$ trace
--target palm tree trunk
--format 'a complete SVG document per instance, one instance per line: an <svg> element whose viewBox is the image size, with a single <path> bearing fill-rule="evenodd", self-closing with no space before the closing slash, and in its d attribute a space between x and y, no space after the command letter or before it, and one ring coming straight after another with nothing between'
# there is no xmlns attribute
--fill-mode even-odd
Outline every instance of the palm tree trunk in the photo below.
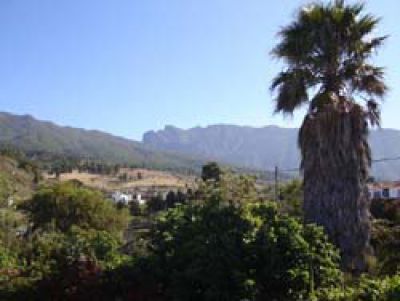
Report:
<svg viewBox="0 0 400 301"><path fill-rule="evenodd" d="M370 152L367 140L368 132L368 126L366 122L364 113L358 105L352 105L340 110L332 106L322 111L306 117L299 133L299 145L302 155L302 167L304 175L304 209L306 222L313 222L324 227L329 237L340 249L342 258L342 265L345 270L355 273L360 273L368 269L367 260L371 253L369 242L370 238L370 229L369 198L366 182L370 165Z"/></svg>

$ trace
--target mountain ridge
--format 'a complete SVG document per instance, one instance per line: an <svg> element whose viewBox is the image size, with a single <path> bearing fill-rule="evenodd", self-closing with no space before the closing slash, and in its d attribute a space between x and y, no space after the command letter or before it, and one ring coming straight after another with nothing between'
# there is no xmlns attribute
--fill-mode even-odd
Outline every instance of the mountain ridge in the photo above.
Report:
<svg viewBox="0 0 400 301"><path fill-rule="evenodd" d="M159 150L168 150L183 154L189 154L215 160L222 160L229 164L239 164L246 167L270 170L277 166L281 169L295 169L299 168L300 158L297 143L298 128L286 128L273 125L269 125L262 127L257 127L227 124L217 124L204 127L195 127L187 129L182 129L169 125L160 130L146 132L143 136L143 143ZM369 138L374 159L400 157L400 130L388 129L371 130ZM379 179L388 180L395 180L400 179L400 161L374 163L372 167L372 175Z"/></svg>
<svg viewBox="0 0 400 301"><path fill-rule="evenodd" d="M0 144L4 146L11 146L21 150L27 153L39 153L43 152L68 156L84 157L118 163L135 164L139 166L151 167L163 169L199 169L203 162L189 156L184 156L171 153L167 151L161 152L144 145L140 142L117 136L97 130L90 130L68 126L60 126L50 121L45 121L39 120L30 115L18 115L6 112L0 112Z"/></svg>
<svg viewBox="0 0 400 301"><path fill-rule="evenodd" d="M197 172L206 161L214 160L226 165L240 167L244 170L261 171L267 172L278 166L281 170L298 169L300 159L297 143L297 128L286 128L273 125L268 125L261 127L227 124L215 124L204 127L198 126L187 129L181 129L172 125L166 125L163 129L144 133L142 141L137 141L114 135L94 129L85 129L68 126L60 126L50 121L41 121L30 115L17 115L5 112L0 112L0 146L12 146L28 153L48 152L62 155L103 160L110 162L131 164L142 167ZM398 157L400 153L400 131L395 129L372 130L370 138L374 159ZM384 162L373 164L372 175L379 179L385 179L396 180L400 179L400 160Z"/></svg>

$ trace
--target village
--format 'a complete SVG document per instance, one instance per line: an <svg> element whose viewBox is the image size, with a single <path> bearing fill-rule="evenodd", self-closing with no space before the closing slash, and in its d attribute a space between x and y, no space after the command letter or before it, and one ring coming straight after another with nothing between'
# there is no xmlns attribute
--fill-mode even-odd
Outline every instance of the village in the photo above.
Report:
<svg viewBox="0 0 400 301"><path fill-rule="evenodd" d="M146 187L137 187L133 189L120 190L116 190L108 194L109 197L114 203L127 205L134 201L140 205L144 205L153 197L159 196L158 197L165 201L169 192L175 192L180 189L176 187L158 187L154 186L150 188ZM384 181L380 182L374 182L368 184L368 189L369 199L374 201L381 200L395 200L400 199L400 181Z"/></svg>

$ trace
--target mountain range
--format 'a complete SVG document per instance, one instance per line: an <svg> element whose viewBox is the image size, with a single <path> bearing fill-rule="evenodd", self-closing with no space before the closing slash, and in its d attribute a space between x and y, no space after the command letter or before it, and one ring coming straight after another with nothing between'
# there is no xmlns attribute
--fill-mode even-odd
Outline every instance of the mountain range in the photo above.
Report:
<svg viewBox="0 0 400 301"><path fill-rule="evenodd" d="M264 175L271 176L269 172L277 166L285 176L297 176L300 159L297 143L298 129L269 126L257 128L247 126L225 125L212 125L205 127L197 127L185 130L172 126L167 126L163 129L158 131L150 131L144 134L141 142L119 137L99 131L60 126L48 121L40 121L29 115L16 115L8 113L0 112L0 146L12 146L30 154L52 154L82 158L90 158L115 163L124 163L148 168L181 171L198 172L200 168L206 161L213 160L247 171L264 171ZM392 158L400 157L400 131L391 129L371 130L370 141L373 159ZM372 175L378 179L400 180L400 160L388 160L374 163L372 169Z"/></svg>
<svg viewBox="0 0 400 301"><path fill-rule="evenodd" d="M293 175L297 174L300 161L300 156L297 144L298 128L285 128L274 126L269 126L257 128L247 126L225 125L213 125L205 127L196 127L187 130L168 125L163 130L146 132L143 136L143 143L158 150L169 151L210 159L257 169L273 170L275 166L288 173L293 171ZM369 138L373 157L376 161L372 165L372 174L376 179L389 180L400 179L400 160L379 161L383 158L395 158L400 157L400 131L391 129L371 130Z"/></svg>
<svg viewBox="0 0 400 301"><path fill-rule="evenodd" d="M34 154L34 156L46 156L53 155L77 158L86 158L106 161L112 163L129 164L144 167L158 169L165 169L185 171L199 170L204 161L194 159L188 156L175 154L164 151L160 151L154 150L142 143L109 134L95 130L87 130L76 128L60 126L50 122L38 120L29 115L16 115L8 113L0 112L0 146L10 146L18 149L28 154Z"/></svg>

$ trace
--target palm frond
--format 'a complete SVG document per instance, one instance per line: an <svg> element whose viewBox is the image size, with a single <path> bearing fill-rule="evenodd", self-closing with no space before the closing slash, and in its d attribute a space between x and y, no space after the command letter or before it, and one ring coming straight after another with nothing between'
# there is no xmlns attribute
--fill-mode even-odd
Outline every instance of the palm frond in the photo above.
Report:
<svg viewBox="0 0 400 301"><path fill-rule="evenodd" d="M383 97L388 89L384 81L384 69L380 67L375 67L369 64L365 64L360 66L351 73L353 73L350 78L352 86L356 91L367 94L373 96Z"/></svg>
<svg viewBox="0 0 400 301"><path fill-rule="evenodd" d="M289 64L294 64L303 60L309 56L313 46L312 37L310 37L310 33L304 25L296 22L285 28L280 31L279 36L281 36L282 40L272 51L273 55L278 58L282 58L286 59Z"/></svg>
<svg viewBox="0 0 400 301"><path fill-rule="evenodd" d="M379 104L373 99L371 99L367 101L367 118L372 126L380 126L380 109Z"/></svg>
<svg viewBox="0 0 400 301"><path fill-rule="evenodd" d="M271 86L271 90L278 90L278 94L275 100L276 102L276 112L280 112L292 114L294 110L303 104L308 102L308 95L307 90L313 81L313 74L305 69L293 69L281 73L274 79Z"/></svg>
<svg viewBox="0 0 400 301"><path fill-rule="evenodd" d="M371 33L376 27L380 21L380 18L375 17L371 15L368 14L361 17L360 18L360 19L355 22L354 27L354 33L356 33L361 37Z"/></svg>
<svg viewBox="0 0 400 301"><path fill-rule="evenodd" d="M388 89L384 83L383 69L369 65L368 61L376 49L383 44L388 36L371 37L373 31L381 19L368 14L363 15L364 5L360 3L348 5L343 0L339 0L324 4L314 4L299 11L296 20L279 31L280 43L273 49L272 54L276 57L284 60L290 71L281 73L272 84L273 89L279 87L278 97L276 98L277 110L285 113L292 112L300 105L308 101L310 93L317 92L309 89L316 85L320 85L324 91L333 93L337 95L348 95L348 91L355 91L362 96L368 95L382 97ZM312 84L305 80L304 74L300 73L297 69L303 69L312 74ZM315 101L309 104L315 105ZM300 97L296 100L292 98Z"/></svg>

